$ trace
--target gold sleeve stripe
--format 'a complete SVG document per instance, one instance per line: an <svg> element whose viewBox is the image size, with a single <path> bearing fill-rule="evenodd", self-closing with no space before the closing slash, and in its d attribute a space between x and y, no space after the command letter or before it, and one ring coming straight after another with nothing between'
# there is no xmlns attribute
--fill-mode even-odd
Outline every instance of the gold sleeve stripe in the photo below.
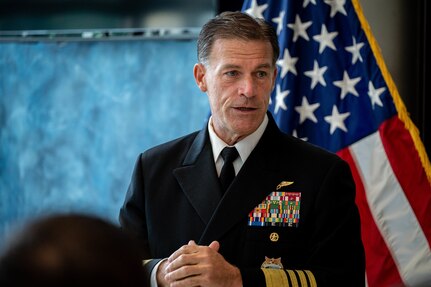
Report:
<svg viewBox="0 0 431 287"><path fill-rule="evenodd" d="M264 268L260 269L262 270L265 276L266 286L269 287L289 287L287 276L284 270L276 269L271 269Z"/></svg>
<svg viewBox="0 0 431 287"><path fill-rule="evenodd" d="M304 270L308 277L308 279L310 283L310 287L317 287L317 283L314 276L312 272L308 270Z"/></svg>
<svg viewBox="0 0 431 287"><path fill-rule="evenodd" d="M305 273L301 270L295 270L297 273L299 277L300 281L302 287L308 287L307 279L306 278Z"/></svg>
<svg viewBox="0 0 431 287"><path fill-rule="evenodd" d="M289 275L291 282L293 287L299 287L297 279L294 271L292 270L286 270Z"/></svg>

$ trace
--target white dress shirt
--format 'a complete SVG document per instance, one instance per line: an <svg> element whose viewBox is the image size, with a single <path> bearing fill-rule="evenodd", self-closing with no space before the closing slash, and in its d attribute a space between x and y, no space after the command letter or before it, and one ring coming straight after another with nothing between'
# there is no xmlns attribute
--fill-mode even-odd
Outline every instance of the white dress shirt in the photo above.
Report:
<svg viewBox="0 0 431 287"><path fill-rule="evenodd" d="M233 163L235 171L235 175L237 175L242 166L249 156L255 147L262 136L265 130L268 123L268 118L266 114L261 124L256 131L246 137L238 142L234 145L238 152L239 156ZM217 173L219 177L224 162L221 156L221 151L227 146L231 147L217 136L213 128L212 123L212 116L209 120L208 125L209 136L212 147L213 155Z"/></svg>

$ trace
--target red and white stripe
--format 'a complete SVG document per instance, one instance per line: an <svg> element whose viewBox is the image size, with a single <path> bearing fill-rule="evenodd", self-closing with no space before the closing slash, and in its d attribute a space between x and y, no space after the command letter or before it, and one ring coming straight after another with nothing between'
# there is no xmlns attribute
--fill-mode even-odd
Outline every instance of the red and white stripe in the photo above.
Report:
<svg viewBox="0 0 431 287"><path fill-rule="evenodd" d="M398 117L394 117L381 125L378 131L364 138L338 153L344 159L350 164L357 188L357 196L356 200L361 215L362 235L366 254L367 270L367 281L369 286L431 286L431 187L421 163L410 134Z"/></svg>

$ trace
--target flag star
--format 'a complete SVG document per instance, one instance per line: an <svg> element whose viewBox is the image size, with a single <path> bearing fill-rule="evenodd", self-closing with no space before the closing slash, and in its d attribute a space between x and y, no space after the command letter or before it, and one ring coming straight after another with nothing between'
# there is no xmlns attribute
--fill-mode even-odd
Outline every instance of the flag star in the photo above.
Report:
<svg viewBox="0 0 431 287"><path fill-rule="evenodd" d="M295 65L298 60L298 57L291 57L290 53L289 52L285 47L283 57L284 58L277 60L276 64L280 66L281 68L281 78L284 78L286 74L290 71L291 72L295 75L297 75L297 73Z"/></svg>
<svg viewBox="0 0 431 287"><path fill-rule="evenodd" d="M332 111L332 115L328 116L330 115L324 117L325 121L329 123L330 125L330 134L332 135L335 131L338 128L346 132L348 131L344 123L345 119L350 116L350 112L340 114L336 105L333 105Z"/></svg>
<svg viewBox="0 0 431 287"><path fill-rule="evenodd" d="M356 40L353 36L353 45L351 46L346 47L345 50L346 50L352 54L352 64L354 64L356 63L358 59L362 62L363 62L363 60L360 53L360 49L364 46L364 43L356 43Z"/></svg>
<svg viewBox="0 0 431 287"><path fill-rule="evenodd" d="M382 107L383 107L383 104L380 98L380 95L387 89L384 87L380 87L382 88L375 89L373 84L370 80L369 82L368 89L368 94L371 100L373 110L376 104Z"/></svg>
<svg viewBox="0 0 431 287"><path fill-rule="evenodd" d="M321 85L326 86L326 83L324 78L323 75L326 71L327 70L327 66L325 66L320 68L317 61L315 59L314 61L314 65L313 70L308 71L304 72L305 75L311 78L312 82L311 83L311 89L315 89L314 88L317 84L318 83L323 84Z"/></svg>
<svg viewBox="0 0 431 287"><path fill-rule="evenodd" d="M312 24L312 21L305 22L303 23L300 18L299 15L296 15L295 19L295 23L290 24L286 25L294 31L293 42L296 42L299 36L300 37L301 37L308 41L309 39L308 35L306 31Z"/></svg>
<svg viewBox="0 0 431 287"><path fill-rule="evenodd" d="M280 85L277 85L276 88L276 95L275 100L276 100L274 113L277 114L280 108L286 111L287 109L287 107L284 101L287 96L288 96L289 92L288 90L282 91L281 90Z"/></svg>
<svg viewBox="0 0 431 287"><path fill-rule="evenodd" d="M341 88L341 99L345 99L343 98L349 93L353 94L355 96L359 97L359 95L355 88L355 86L361 79L361 77L350 79L349 76L345 70L343 74L343 79L339 81L334 81L333 84L338 87Z"/></svg>
<svg viewBox="0 0 431 287"><path fill-rule="evenodd" d="M260 5L257 4L257 0L252 0L252 4L251 4L250 8L246 9L245 12L246 13L257 18L264 18L263 14L264 10L266 10L268 6L268 4L264 4Z"/></svg>
<svg viewBox="0 0 431 287"><path fill-rule="evenodd" d="M280 11L280 13L278 17L272 19L272 23L273 22L277 24L277 34L278 36L281 32L283 28L283 20L285 13L285 11Z"/></svg>
<svg viewBox="0 0 431 287"><path fill-rule="evenodd" d="M310 2L315 5L316 5L316 0L304 0L303 4L303 8L306 8Z"/></svg>
<svg viewBox="0 0 431 287"><path fill-rule="evenodd" d="M338 32L334 32L328 33L326 26L327 25L322 24L321 31L321 33L322 34L313 36L313 39L318 42L319 42L319 54L321 54L324 50L327 46L335 51L336 51L336 48L333 42L333 40L338 34Z"/></svg>
<svg viewBox="0 0 431 287"><path fill-rule="evenodd" d="M297 132L295 128L292 133L292 137L293 136L300 139L304 141L308 141L308 138L307 137L299 138Z"/></svg>
<svg viewBox="0 0 431 287"><path fill-rule="evenodd" d="M330 17L333 18L337 12L339 12L347 16L347 13L344 7L346 0L324 0L325 3L331 6L331 8Z"/></svg>
<svg viewBox="0 0 431 287"><path fill-rule="evenodd" d="M314 111L321 105L318 103L312 104L310 105L306 97L305 96L302 98L302 102L301 106L299 106L295 107L295 109L300 115L300 119L299 123L302 124L307 118L315 123L319 122L318 121L314 114Z"/></svg>

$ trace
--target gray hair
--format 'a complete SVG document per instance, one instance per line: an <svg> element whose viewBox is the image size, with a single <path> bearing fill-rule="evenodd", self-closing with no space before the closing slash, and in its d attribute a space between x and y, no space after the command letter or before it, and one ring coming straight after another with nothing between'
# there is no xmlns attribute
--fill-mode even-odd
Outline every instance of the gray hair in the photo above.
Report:
<svg viewBox="0 0 431 287"><path fill-rule="evenodd" d="M239 12L224 12L208 21L202 28L197 41L197 55L199 63L207 64L210 53L214 43L217 39L232 39L255 40L267 41L272 45L273 56L272 63L274 66L280 53L279 48L277 35L275 29L269 24L262 19L255 18L245 13Z"/></svg>

